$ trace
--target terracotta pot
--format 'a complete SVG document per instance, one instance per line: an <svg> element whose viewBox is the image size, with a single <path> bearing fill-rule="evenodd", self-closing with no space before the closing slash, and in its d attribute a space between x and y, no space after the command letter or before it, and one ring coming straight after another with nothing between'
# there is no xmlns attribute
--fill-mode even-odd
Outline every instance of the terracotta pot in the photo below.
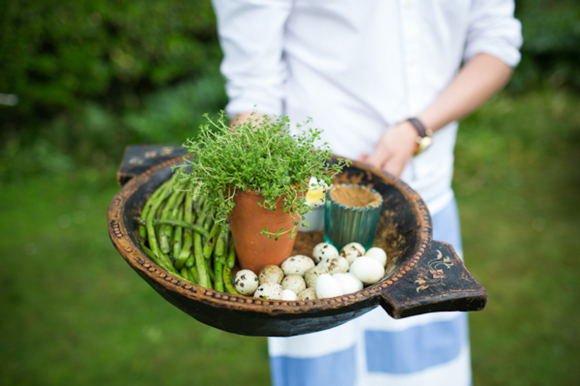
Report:
<svg viewBox="0 0 580 386"><path fill-rule="evenodd" d="M264 197L248 190L249 191L238 191L234 198L235 205L230 218L231 230L237 255L241 268L249 269L258 274L262 267L268 264L280 265L286 258L290 256L295 242L295 235L292 239L286 234L282 234L276 241L274 235L269 239L267 235L259 234L265 226L270 232L275 232L281 229L288 230L294 227L294 223L301 218L296 214L292 215L283 211L283 199L278 199L276 210L269 210L259 206L257 202L264 203Z"/></svg>

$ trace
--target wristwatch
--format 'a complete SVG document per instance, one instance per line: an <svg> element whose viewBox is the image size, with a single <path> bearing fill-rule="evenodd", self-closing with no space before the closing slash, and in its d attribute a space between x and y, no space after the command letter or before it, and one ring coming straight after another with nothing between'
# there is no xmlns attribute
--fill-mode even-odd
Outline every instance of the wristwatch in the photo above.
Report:
<svg viewBox="0 0 580 386"><path fill-rule="evenodd" d="M421 121L415 117L412 117L407 119L412 125L416 130L418 134L417 140L417 145L414 156L423 152L431 145L433 132L425 127Z"/></svg>

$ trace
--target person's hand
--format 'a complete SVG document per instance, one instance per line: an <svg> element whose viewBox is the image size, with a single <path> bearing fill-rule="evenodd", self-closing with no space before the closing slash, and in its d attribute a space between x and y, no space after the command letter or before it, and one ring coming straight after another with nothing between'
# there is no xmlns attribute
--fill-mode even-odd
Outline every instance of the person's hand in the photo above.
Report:
<svg viewBox="0 0 580 386"><path fill-rule="evenodd" d="M252 113L248 112L244 113L237 114L233 120L232 118L231 125L232 127L237 125L242 124L246 122L252 117Z"/></svg>
<svg viewBox="0 0 580 386"><path fill-rule="evenodd" d="M411 123L406 120L394 126L387 128L381 137L375 148L374 152L370 155L362 154L359 160L387 172L399 177L408 161L414 156L416 150L418 133Z"/></svg>

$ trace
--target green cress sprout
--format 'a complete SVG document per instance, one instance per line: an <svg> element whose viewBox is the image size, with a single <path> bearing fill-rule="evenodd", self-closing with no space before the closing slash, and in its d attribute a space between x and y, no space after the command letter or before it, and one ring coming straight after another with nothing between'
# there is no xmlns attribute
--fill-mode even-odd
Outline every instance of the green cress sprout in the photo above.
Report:
<svg viewBox="0 0 580 386"><path fill-rule="evenodd" d="M199 136L195 139L189 139L182 145L188 149L188 154L195 156L191 159L185 159L185 163L179 168L180 178L189 180L195 194L201 194L206 197L218 223L226 222L234 206L234 196L236 191L250 190L264 197L263 207L273 211L276 207L276 202L282 197L284 201L284 212L303 215L309 212L310 208L306 203L304 193L309 189L308 182L312 176L330 185L333 179L349 161L344 159L339 159L334 163L329 162L332 155L327 142L320 147L314 145L320 138L321 130L317 129L300 130L300 134L291 134L288 117L267 118L253 113L247 121L231 128L226 121L225 113L221 111L215 120L204 114L208 123L200 125ZM297 232L298 221L291 230L278 229L274 230L263 229L261 233L278 238L281 234L288 233L291 238Z"/></svg>

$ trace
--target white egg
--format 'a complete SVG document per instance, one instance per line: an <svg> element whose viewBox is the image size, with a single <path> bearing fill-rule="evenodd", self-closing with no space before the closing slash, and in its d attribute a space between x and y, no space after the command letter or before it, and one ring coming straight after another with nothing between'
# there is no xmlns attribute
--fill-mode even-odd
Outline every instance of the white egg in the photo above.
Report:
<svg viewBox="0 0 580 386"><path fill-rule="evenodd" d="M328 274L324 274L319 276L316 284L316 296L320 299L325 298L329 298L343 295L342 289L338 281Z"/></svg>
<svg viewBox="0 0 580 386"><path fill-rule="evenodd" d="M323 259L327 257L339 256L338 250L332 244L323 242L316 245L313 250L312 256L315 262L315 263L319 263Z"/></svg>
<svg viewBox="0 0 580 386"><path fill-rule="evenodd" d="M363 284L354 274L350 273L339 273L332 275L335 280L337 280L343 290L343 294L347 294L356 292L363 289Z"/></svg>
<svg viewBox="0 0 580 386"><path fill-rule="evenodd" d="M350 273L354 274L363 284L368 285L373 284L379 281L385 274L385 270L382 264L378 261L371 257L363 256L358 258L351 264L350 269Z"/></svg>
<svg viewBox="0 0 580 386"><path fill-rule="evenodd" d="M287 289L282 291L282 296L281 300L292 301L297 300L297 296L295 292Z"/></svg>
<svg viewBox="0 0 580 386"><path fill-rule="evenodd" d="M372 247L366 252L365 256L371 257L375 259L380 262L383 266L386 266L387 262L387 255L385 251L381 248L377 247Z"/></svg>

